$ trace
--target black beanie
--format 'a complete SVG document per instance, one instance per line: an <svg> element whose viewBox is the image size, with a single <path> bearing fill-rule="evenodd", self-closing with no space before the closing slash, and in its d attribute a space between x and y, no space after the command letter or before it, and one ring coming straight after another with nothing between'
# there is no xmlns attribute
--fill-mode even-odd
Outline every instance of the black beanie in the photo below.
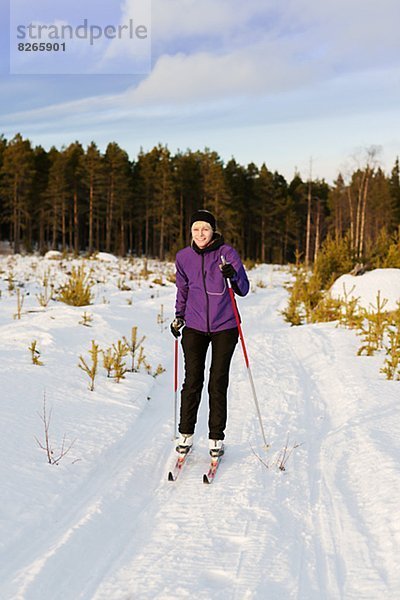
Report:
<svg viewBox="0 0 400 600"><path fill-rule="evenodd" d="M210 212L206 210L199 210L194 213L193 213L191 217L190 223L191 227L195 222L200 221L206 222L210 224L214 232L215 230L216 232L216 220L213 214Z"/></svg>

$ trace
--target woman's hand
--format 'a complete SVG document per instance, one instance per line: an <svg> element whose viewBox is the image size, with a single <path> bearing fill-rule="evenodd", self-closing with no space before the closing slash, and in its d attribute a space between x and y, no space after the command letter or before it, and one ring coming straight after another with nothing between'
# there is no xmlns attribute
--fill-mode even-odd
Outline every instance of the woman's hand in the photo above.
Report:
<svg viewBox="0 0 400 600"><path fill-rule="evenodd" d="M175 317L174 321L171 323L170 328L171 332L177 340L177 338L181 336L180 329L185 326L185 320L181 317Z"/></svg>
<svg viewBox="0 0 400 600"><path fill-rule="evenodd" d="M237 273L231 263L226 263L222 265L220 265L220 269L224 278L227 279L231 279L235 277Z"/></svg>

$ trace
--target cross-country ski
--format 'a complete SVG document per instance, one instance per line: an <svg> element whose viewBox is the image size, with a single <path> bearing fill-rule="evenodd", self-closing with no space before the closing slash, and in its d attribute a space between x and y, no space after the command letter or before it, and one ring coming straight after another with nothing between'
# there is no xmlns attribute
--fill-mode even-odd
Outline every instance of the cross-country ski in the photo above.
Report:
<svg viewBox="0 0 400 600"><path fill-rule="evenodd" d="M190 451L186 452L188 453L182 454L177 453L178 455L175 459L173 465L173 466L170 471L169 469L168 476L168 480L171 481L176 481L176 480L183 469Z"/></svg>
<svg viewBox="0 0 400 600"><path fill-rule="evenodd" d="M222 457L215 457L217 458L212 458L210 464L209 468L207 472L203 474L203 483L208 484L212 484L216 476L219 465L222 459Z"/></svg>

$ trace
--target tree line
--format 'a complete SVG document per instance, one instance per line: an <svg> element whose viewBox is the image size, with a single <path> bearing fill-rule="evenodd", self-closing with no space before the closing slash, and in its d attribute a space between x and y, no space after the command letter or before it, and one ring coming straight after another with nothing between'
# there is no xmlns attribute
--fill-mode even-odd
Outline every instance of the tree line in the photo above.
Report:
<svg viewBox="0 0 400 600"><path fill-rule="evenodd" d="M120 255L131 254L150 257L169 258L190 241L190 215L197 209L206 208L214 213L227 242L232 243L244 258L263 262L286 263L301 255L307 264L315 260L325 239L329 236L337 239L347 237L355 258L362 258L384 235L399 240L400 218L400 167L398 158L387 175L379 165L377 149L373 147L366 150L360 164L349 173L340 173L332 186L322 179L303 178L296 172L290 182L276 171L272 172L264 163L260 168L253 163L243 166L233 158L225 164L214 150L172 152L161 144L147 152L141 151L133 161L116 142L110 142L103 154L93 141L85 148L78 141L60 149L53 147L48 151L17 134L10 141L0 135L0 239L12 243L14 252L55 249L74 253L104 251Z"/></svg>

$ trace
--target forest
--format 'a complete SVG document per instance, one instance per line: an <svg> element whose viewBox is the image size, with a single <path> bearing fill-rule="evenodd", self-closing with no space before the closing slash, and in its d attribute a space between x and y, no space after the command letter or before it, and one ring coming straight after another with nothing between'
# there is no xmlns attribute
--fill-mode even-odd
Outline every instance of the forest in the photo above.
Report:
<svg viewBox="0 0 400 600"><path fill-rule="evenodd" d="M368 147L346 173L339 173L333 184L294 173L291 182L265 164L259 167L252 163L242 166L233 157L225 164L216 152L209 149L171 153L167 146L160 144L146 153L142 149L134 160L116 142L110 142L103 154L94 141L85 148L77 141L60 149L53 147L48 151L17 134L10 140L0 135L0 240L9 242L15 253L36 251L42 254L51 249L78 254L105 251L121 256L130 255L173 259L176 251L190 241L190 216L195 209L206 208L216 215L219 229L227 242L233 244L246 260L283 264L300 259L307 265L315 262L326 240L345 240L355 261L369 260L379 246L399 245L400 217L400 167L398 157L389 173L385 173L379 163L379 147Z"/></svg>

